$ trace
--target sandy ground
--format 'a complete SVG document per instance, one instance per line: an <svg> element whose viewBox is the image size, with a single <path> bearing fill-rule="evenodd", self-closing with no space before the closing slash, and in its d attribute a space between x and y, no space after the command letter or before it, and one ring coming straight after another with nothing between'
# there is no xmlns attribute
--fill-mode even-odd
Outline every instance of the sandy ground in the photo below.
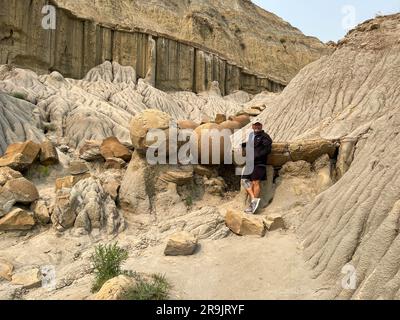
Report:
<svg viewBox="0 0 400 320"><path fill-rule="evenodd" d="M155 247L148 250L141 256L128 260L126 267L140 272L163 273L173 285L171 299L202 299L206 300L223 299L254 299L258 300L273 299L318 299L319 295L318 290L321 286L316 280L311 279L310 272L306 267L301 255L301 251L297 247L297 242L295 234L277 231L269 234L264 238L252 237L232 237L215 241L204 241L196 255L188 257L167 257L163 255L164 246Z"/></svg>
<svg viewBox="0 0 400 320"><path fill-rule="evenodd" d="M231 300L240 299L248 300L281 299L319 299L323 286L311 277L311 272L307 268L301 255L301 251L297 246L297 239L292 231L276 231L268 234L264 238L232 236L221 240L210 240L202 241L195 255L187 257L167 257L163 255L164 244L146 249L139 254L135 252L124 265L124 269L141 272L164 274L172 285L171 299L202 299L206 300L225 299ZM91 295L90 288L93 275L84 271L89 264L89 258L96 241L71 237L65 239L56 236L49 230L24 243L9 243L10 247L2 247L1 251L8 258L13 258L20 266L39 265L51 263L57 266L59 281L67 283L57 291L49 291L43 288L28 290L20 299L88 299ZM4 281L0 281L0 299L7 299L13 287ZM77 252L81 252L81 259L73 259ZM123 242L129 242L129 237L124 237Z"/></svg>

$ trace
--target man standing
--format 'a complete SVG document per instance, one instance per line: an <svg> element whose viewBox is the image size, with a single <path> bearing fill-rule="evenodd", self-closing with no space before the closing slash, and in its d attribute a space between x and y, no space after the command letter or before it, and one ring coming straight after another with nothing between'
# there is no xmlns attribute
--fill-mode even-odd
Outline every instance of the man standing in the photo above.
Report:
<svg viewBox="0 0 400 320"><path fill-rule="evenodd" d="M254 214L257 210L261 200L260 198L261 192L261 181L265 181L267 177L267 159L272 149L272 139L263 129L261 122L255 122L252 127L253 131L250 136L249 141L242 144L242 148L246 148L248 142L251 147L254 142L254 159L249 159L249 161L254 161L254 171L249 175L242 175L242 181L243 185L251 198L250 206L244 211L247 213Z"/></svg>

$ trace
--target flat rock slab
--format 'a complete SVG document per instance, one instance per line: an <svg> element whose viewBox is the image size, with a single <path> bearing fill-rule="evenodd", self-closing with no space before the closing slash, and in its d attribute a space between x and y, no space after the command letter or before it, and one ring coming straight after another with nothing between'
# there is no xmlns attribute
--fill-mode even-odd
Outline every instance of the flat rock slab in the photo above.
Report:
<svg viewBox="0 0 400 320"><path fill-rule="evenodd" d="M34 218L32 214L24 210L17 208L10 212L0 219L0 231L11 231L30 230L35 226L35 222Z"/></svg>
<svg viewBox="0 0 400 320"><path fill-rule="evenodd" d="M187 232L181 232L173 235L169 238L167 245L164 252L165 256L183 256L192 255L195 251L197 247L198 243L198 239L194 236Z"/></svg>
<svg viewBox="0 0 400 320"><path fill-rule="evenodd" d="M17 143L9 145L4 156L0 160L0 167L5 167L7 166L17 171L24 170L31 166L36 159L38 158L40 150L40 145L37 144L31 141L27 141L23 143Z"/></svg>
<svg viewBox="0 0 400 320"><path fill-rule="evenodd" d="M113 137L109 137L103 141L101 147L100 145L100 149L101 155L105 158L103 159L114 158L118 158L123 160L127 162L131 160L132 154L132 152L117 139L119 138Z"/></svg>
<svg viewBox="0 0 400 320"><path fill-rule="evenodd" d="M263 218L258 216L250 215L237 211L228 211L226 215L225 220L227 227L233 232L238 235L245 236L256 235L262 237L266 234L266 228L265 223Z"/></svg>
<svg viewBox="0 0 400 320"><path fill-rule="evenodd" d="M21 285L24 287L22 288L30 289L40 287L42 282L42 275L39 269L38 268L35 268L24 271L21 271L13 275L11 283L15 285Z"/></svg>

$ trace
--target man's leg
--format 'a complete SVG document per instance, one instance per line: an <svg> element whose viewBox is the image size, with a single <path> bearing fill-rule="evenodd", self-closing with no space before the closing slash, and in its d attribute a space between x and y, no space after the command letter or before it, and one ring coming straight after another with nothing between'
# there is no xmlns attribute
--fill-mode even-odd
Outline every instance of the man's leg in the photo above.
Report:
<svg viewBox="0 0 400 320"><path fill-rule="evenodd" d="M261 182L259 181L253 181L252 184L252 192L254 196L253 200L255 198L260 198L261 192Z"/></svg>
<svg viewBox="0 0 400 320"><path fill-rule="evenodd" d="M242 179L242 182L245 189L248 194L250 195L252 201L255 197L253 190L253 186L252 182L248 179Z"/></svg>

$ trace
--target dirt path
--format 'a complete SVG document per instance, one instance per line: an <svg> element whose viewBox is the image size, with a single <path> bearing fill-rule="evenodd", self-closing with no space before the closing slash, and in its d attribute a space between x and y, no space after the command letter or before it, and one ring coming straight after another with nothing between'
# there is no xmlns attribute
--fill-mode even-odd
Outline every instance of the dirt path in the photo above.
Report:
<svg viewBox="0 0 400 320"><path fill-rule="evenodd" d="M318 299L319 295L317 291L322 286L315 280L311 279L310 272L306 267L301 255L301 251L297 247L297 240L294 234L289 232L285 233L277 231L268 235L264 238L246 237L231 237L216 241L205 241L201 243L201 249L196 255L188 257L164 257L163 252L164 246L155 247L146 251L142 256L130 259L126 264L126 268L141 272L164 273L174 286L171 299L260 299Z"/></svg>

